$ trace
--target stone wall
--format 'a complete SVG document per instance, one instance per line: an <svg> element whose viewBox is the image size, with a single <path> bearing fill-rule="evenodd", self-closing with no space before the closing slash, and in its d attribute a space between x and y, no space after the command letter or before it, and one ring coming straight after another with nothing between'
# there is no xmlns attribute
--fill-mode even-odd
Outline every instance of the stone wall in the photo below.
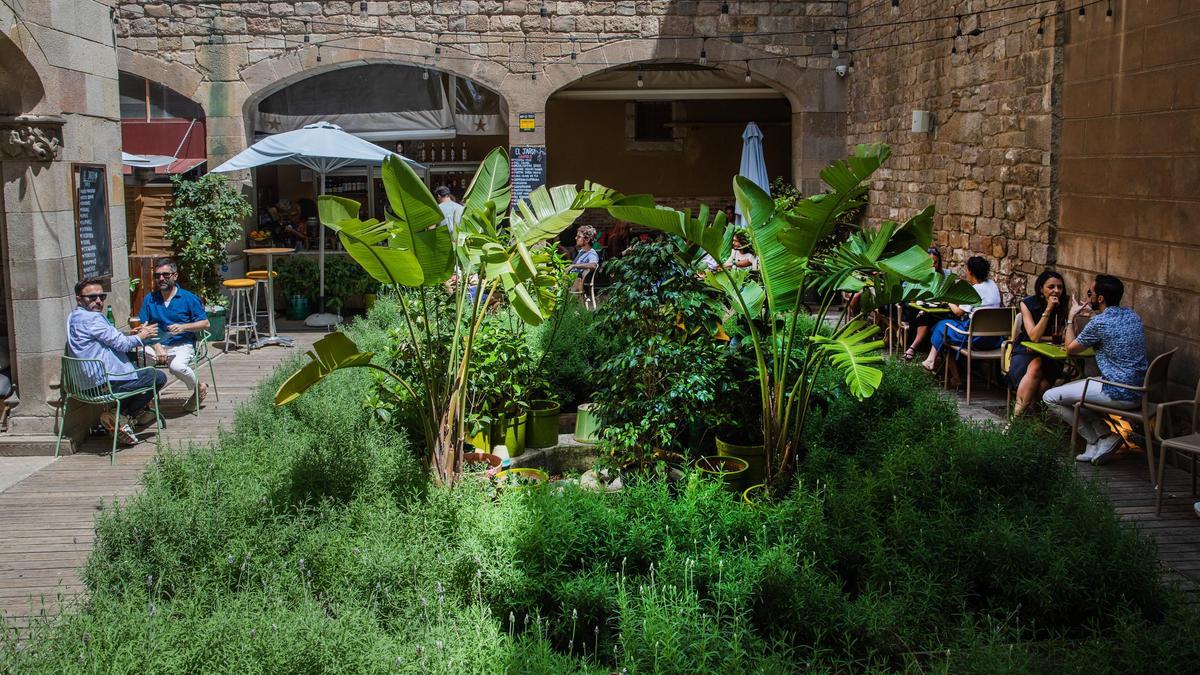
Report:
<svg viewBox="0 0 1200 675"><path fill-rule="evenodd" d="M900 13L891 13L890 2L851 0L848 37L855 68L848 76L847 138L850 143L889 142L893 156L876 175L870 191L869 220L904 219L931 203L937 207L937 241L949 266L960 272L971 254L988 257L1007 301L1022 297L1040 270L1054 263L1054 210L1052 147L1054 128L1052 109L1057 21L1051 18L1041 23L1044 34L1038 35L1038 11L1051 11L1050 5L962 16L963 38L951 40L959 26L954 13L1012 5L1011 0L982 0L966 6L956 0L902 0ZM913 110L931 111L934 122L931 133L910 132ZM906 22L948 16L939 21Z"/></svg>
<svg viewBox="0 0 1200 675"><path fill-rule="evenodd" d="M245 116L262 98L286 84L321 71L365 61L384 61L426 66L469 77L503 95L510 114L510 136L516 144L518 113L534 113L538 131L518 137L523 144L545 144L546 102L556 90L594 73L637 62L697 62L703 49L709 63L742 76L744 72L786 94L793 112L792 175L803 185L815 190L820 167L844 152L844 83L832 73L830 31L845 27L845 3L826 0L729 1L730 13L721 13L722 2L706 0L573 1L489 0L366 2L365 15L359 2L224 2L118 0L118 40L121 68L164 84L201 103L208 114L210 163L220 161L245 147L247 135Z"/></svg>
<svg viewBox="0 0 1200 675"><path fill-rule="evenodd" d="M1111 273L1126 281L1125 302L1141 315L1147 327L1148 349L1153 354L1180 347L1172 367L1172 379L1190 389L1200 378L1200 178L1200 3L1184 0L1139 0L1115 3L1113 20L1070 21L1065 33L1060 190L1062 207L1058 233L1059 262L1073 291L1084 289L1096 273Z"/></svg>
<svg viewBox="0 0 1200 675"><path fill-rule="evenodd" d="M73 286L78 280L75 213L72 198L72 162L102 164L107 168L107 193L113 267L112 289L128 289L128 270L121 167L117 72L111 6L98 0L41 0L0 4L0 118L2 191L0 225L4 238L6 303L9 311L10 344L15 355L14 373L21 400L12 417L10 433L0 438L0 453L46 450L45 435L53 432L59 365L65 338L65 317L75 305ZM108 297L117 316L128 316L128 293L116 292ZM43 137L50 145L15 145L8 141L12 131L25 138Z"/></svg>

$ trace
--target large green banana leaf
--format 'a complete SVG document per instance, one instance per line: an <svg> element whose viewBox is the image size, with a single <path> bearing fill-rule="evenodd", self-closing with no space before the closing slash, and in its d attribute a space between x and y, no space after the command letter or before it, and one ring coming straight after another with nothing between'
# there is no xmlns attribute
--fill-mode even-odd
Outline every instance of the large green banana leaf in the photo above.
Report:
<svg viewBox="0 0 1200 675"><path fill-rule="evenodd" d="M335 231L346 250L373 278L384 284L399 284L412 287L437 285L448 279L454 271L453 245L448 230L441 227L414 232L408 223L397 220L382 222L372 220L360 221L355 217L344 217L359 210L358 203L352 200L331 196L321 196L318 200L318 208L324 225Z"/></svg>
<svg viewBox="0 0 1200 675"><path fill-rule="evenodd" d="M836 160L819 173L823 181L833 190L829 193L811 196L797 203L792 212L799 226L815 234L815 241L819 241L832 232L840 216L847 211L863 205L869 188L865 180L890 156L890 147L885 144L857 145L854 155L845 160Z"/></svg>
<svg viewBox="0 0 1200 675"><path fill-rule="evenodd" d="M831 337L815 335L811 338L829 359L830 363L841 371L852 394L860 399L870 397L882 382L882 371L875 365L882 363L885 357L878 351L884 344L882 340L867 341L879 331L879 327L857 320L849 323Z"/></svg>
<svg viewBox="0 0 1200 675"><path fill-rule="evenodd" d="M562 185L547 189L544 185L537 188L525 199L518 202L510 214L510 220L513 238L518 242L531 246L551 237L556 236L572 224L583 213L583 209L573 207L578 193L575 185Z"/></svg>
<svg viewBox="0 0 1200 675"><path fill-rule="evenodd" d="M486 203L491 202L502 211L511 203L510 166L507 152L502 148L496 148L488 154L480 165L465 194L464 208L484 212Z"/></svg>
<svg viewBox="0 0 1200 675"><path fill-rule="evenodd" d="M750 279L750 270L745 268L729 270L725 273L709 274L705 276L705 281L708 286L721 290L725 295L729 297L733 307L739 307L743 302L751 319L754 320L760 317L765 298L765 293L761 285Z"/></svg>
<svg viewBox="0 0 1200 675"><path fill-rule="evenodd" d="M424 183L408 164L395 155L389 155L384 161L382 168L382 179L391 212L396 219L407 224L412 232L421 231L438 224L443 220L444 216L437 202Z"/></svg>
<svg viewBox="0 0 1200 675"><path fill-rule="evenodd" d="M364 367L370 364L373 354L369 352L361 352L353 341L342 332L333 332L315 342L312 350L306 353L312 360L282 383L275 396L276 405L281 406L290 403L310 388L338 369L354 367Z"/></svg>
<svg viewBox="0 0 1200 675"><path fill-rule="evenodd" d="M788 214L777 212L772 197L745 177L737 176L734 180L734 192L742 213L748 222L748 230L754 250L759 260L759 266L768 305L772 314L788 312L794 307L796 298L803 288L808 270L808 258L797 253L805 249L805 244L797 244L797 240L815 234Z"/></svg>

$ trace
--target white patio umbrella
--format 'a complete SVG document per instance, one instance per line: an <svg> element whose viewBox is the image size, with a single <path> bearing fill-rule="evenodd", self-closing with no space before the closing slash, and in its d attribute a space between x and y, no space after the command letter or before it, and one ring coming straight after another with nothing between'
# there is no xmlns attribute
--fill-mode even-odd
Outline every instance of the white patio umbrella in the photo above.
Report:
<svg viewBox="0 0 1200 675"><path fill-rule="evenodd" d="M347 132L337 125L327 122L318 122L299 129L266 137L214 169L213 172L229 172L272 164L298 164L319 173L319 194L325 194L325 181L327 173L346 166L380 165L387 156L396 154ZM325 295L324 277L325 257L323 230L319 239L319 312L306 318L306 325L327 327L340 322L340 316L324 313ZM418 170L425 170L424 166L400 155L408 164Z"/></svg>
<svg viewBox="0 0 1200 675"><path fill-rule="evenodd" d="M749 121L742 135L743 146L739 171L739 175L746 177L769 194L769 180L766 167L762 141L763 134L757 124ZM735 212L738 226L745 226L745 220L740 209L740 205L735 205Z"/></svg>

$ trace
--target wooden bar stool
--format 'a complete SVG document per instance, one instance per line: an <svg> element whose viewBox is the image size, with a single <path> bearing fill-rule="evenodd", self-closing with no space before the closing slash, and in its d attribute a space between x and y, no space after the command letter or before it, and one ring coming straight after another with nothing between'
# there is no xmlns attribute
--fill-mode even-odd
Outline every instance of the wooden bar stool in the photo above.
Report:
<svg viewBox="0 0 1200 675"><path fill-rule="evenodd" d="M224 343L224 349L226 353L231 342L235 341L235 336L242 333L246 334L243 343L249 352L251 345L257 342L258 338L256 315L256 302L255 291L257 283L254 279L246 278L224 280L223 285L230 294L231 302L226 324L226 333Z"/></svg>
<svg viewBox="0 0 1200 675"><path fill-rule="evenodd" d="M271 287L268 281L268 276L272 280L278 277L278 272L265 270L251 270L246 273L246 278L254 280L256 283L254 294L256 308L262 307L255 312L255 317L266 317L269 312L270 303L266 302L266 294L271 292ZM263 305L257 305L260 289L262 293Z"/></svg>

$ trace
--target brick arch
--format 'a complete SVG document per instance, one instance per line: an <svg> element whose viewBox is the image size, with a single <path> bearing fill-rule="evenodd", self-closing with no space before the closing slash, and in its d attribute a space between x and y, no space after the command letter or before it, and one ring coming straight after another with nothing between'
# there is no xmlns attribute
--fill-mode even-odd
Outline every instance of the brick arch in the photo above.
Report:
<svg viewBox="0 0 1200 675"><path fill-rule="evenodd" d="M117 52L119 70L165 86L182 95L203 105L202 99L198 94L204 78L200 72L179 62L167 61L119 46ZM209 111L205 110L206 116Z"/></svg>
<svg viewBox="0 0 1200 675"><path fill-rule="evenodd" d="M545 67L545 76L552 93L593 75L642 63L696 63L702 45L714 68L741 75L749 68L752 77L785 95L794 112L841 112L845 110L844 88L837 86L837 78L834 72L801 67L787 57L779 57L755 48L718 38L700 39L683 39L619 41L579 52L575 63L568 57L557 58Z"/></svg>
<svg viewBox="0 0 1200 675"><path fill-rule="evenodd" d="M506 107L512 109L502 84L510 71L498 63L487 59L474 57L446 48L441 56L435 56L433 43L405 38L361 38L353 40L340 41L335 45L322 48L322 63L316 63L316 49L307 48L297 53L285 53L258 62L242 71L240 76L250 90L242 105L242 117L248 122L258 105L267 97L292 84L318 74L362 65L383 64L424 67L466 78L487 87L500 95ZM248 134L251 125L246 123Z"/></svg>

